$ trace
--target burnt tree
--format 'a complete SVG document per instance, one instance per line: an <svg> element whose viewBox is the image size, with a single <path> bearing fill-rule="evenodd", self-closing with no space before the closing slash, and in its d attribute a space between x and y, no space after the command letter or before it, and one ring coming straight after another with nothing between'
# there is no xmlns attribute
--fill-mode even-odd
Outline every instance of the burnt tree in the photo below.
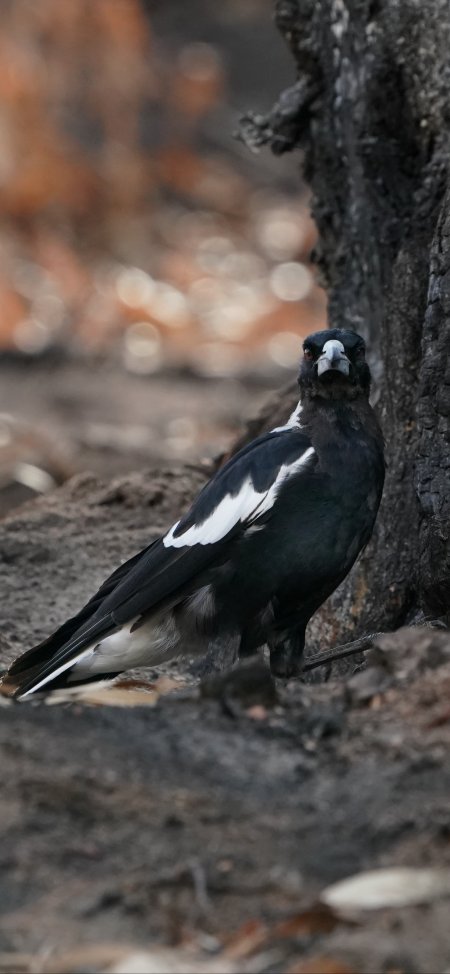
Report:
<svg viewBox="0 0 450 974"><path fill-rule="evenodd" d="M407 622L442 617L448 621L450 606L450 473L449 428L450 404L450 208L449 156L450 128L450 13L446 0L276 0L275 18L296 62L297 80L266 117L249 115L242 122L243 138L252 145L269 144L275 153L301 148L304 176L311 187L313 212L320 236L316 257L329 298L329 326L351 327L365 335L371 348L371 365L376 378L375 391L387 445L388 474L383 502L373 540L347 580L311 624L312 641L322 646L373 629L393 629ZM295 394L291 387L282 398L283 411L289 408ZM258 425L269 425L273 417L272 407Z"/></svg>

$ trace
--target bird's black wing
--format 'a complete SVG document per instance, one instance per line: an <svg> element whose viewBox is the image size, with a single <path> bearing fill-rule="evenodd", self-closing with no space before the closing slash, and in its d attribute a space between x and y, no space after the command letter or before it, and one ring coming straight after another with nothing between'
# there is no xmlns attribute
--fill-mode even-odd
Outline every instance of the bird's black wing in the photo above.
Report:
<svg viewBox="0 0 450 974"><path fill-rule="evenodd" d="M41 644L22 656L10 668L8 676L14 677L23 673L24 679L20 681L20 696L46 683L72 665L93 642L116 630L126 623L151 611L191 586L197 576L211 564L223 558L230 543L257 519L269 516L282 482L311 460L314 451L306 434L297 427L266 434L253 441L228 461L205 486L184 518L175 524L169 532L117 569L81 611Z"/></svg>
<svg viewBox="0 0 450 974"><path fill-rule="evenodd" d="M95 616L96 611L104 600L114 589L118 584L133 568L152 546L140 551L130 559L123 563L105 580L97 591L86 604L74 617L70 618L48 637L37 645L25 652L13 662L8 671L8 675L16 675L39 663L49 660L60 647L68 643L73 634L82 630L85 624Z"/></svg>

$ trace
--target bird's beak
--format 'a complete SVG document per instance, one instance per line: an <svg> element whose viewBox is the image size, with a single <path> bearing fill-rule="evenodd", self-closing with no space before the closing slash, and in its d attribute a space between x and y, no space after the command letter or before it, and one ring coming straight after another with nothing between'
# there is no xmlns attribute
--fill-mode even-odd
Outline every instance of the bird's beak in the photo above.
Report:
<svg viewBox="0 0 450 974"><path fill-rule="evenodd" d="M319 377L326 372L330 370L337 371L346 376L349 375L350 362L345 353L343 344L336 340L329 340L323 347L323 351L317 362L317 373Z"/></svg>

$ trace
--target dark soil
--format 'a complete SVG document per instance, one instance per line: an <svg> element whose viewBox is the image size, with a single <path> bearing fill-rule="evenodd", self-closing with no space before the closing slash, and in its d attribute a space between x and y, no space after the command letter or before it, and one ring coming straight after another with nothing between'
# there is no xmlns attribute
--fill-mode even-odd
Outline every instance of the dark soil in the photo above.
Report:
<svg viewBox="0 0 450 974"><path fill-rule="evenodd" d="M0 941L2 951L31 955L41 971L60 949L97 943L176 944L190 936L203 949L221 945L248 919L269 925L268 947L252 961L252 970L287 971L424 972L446 970L450 962L447 901L438 899L429 905L382 910L358 915L357 923L305 924L295 935L270 937L271 925L310 906L326 884L374 866L450 866L448 811L450 714L450 637L434 630L400 631L360 675L310 687L297 681L277 687L277 700L257 666L252 681L237 676L199 694L189 678L187 687L161 696L153 708L142 691L142 707L4 702L0 709L1 766ZM18 510L0 524L3 660L32 643L77 609L109 570L171 522L203 479L202 472L179 467L156 475L138 474L107 484L87 475Z"/></svg>

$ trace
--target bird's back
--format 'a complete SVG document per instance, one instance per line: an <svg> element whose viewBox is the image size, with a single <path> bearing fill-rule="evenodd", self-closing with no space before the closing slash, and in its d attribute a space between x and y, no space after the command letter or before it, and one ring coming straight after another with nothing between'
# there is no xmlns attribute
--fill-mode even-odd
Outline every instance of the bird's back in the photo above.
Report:
<svg viewBox="0 0 450 974"><path fill-rule="evenodd" d="M382 493L384 476L383 440L371 407L366 403L363 408L352 406L336 411L325 408L302 415L301 432L310 442L315 454L308 466L284 481L267 522L250 528L240 540L231 554L229 566L219 573L216 581L217 601L229 615L232 606L241 626L251 623L251 614L261 611L274 597L311 607L310 615L344 578L361 550L370 539Z"/></svg>

